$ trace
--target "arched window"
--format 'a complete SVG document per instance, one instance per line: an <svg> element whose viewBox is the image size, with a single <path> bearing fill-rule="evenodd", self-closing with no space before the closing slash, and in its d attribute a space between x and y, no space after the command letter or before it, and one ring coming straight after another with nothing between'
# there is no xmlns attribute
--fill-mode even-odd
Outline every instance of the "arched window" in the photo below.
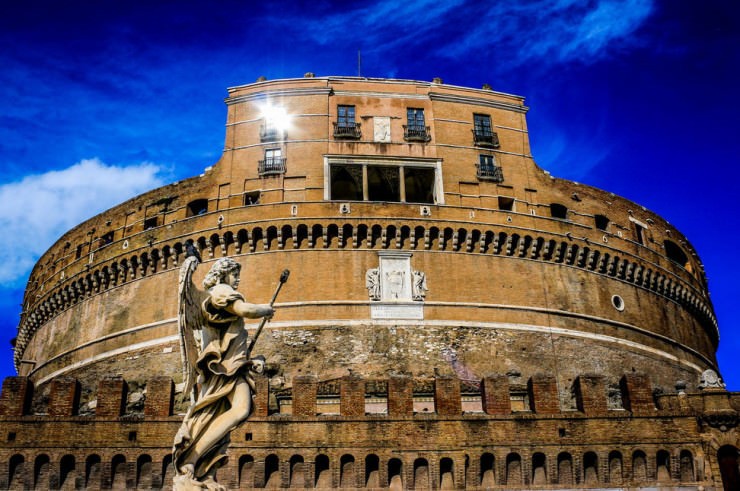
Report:
<svg viewBox="0 0 740 491"><path fill-rule="evenodd" d="M402 464L401 460L396 458L391 458L388 463L388 477L389 489L394 490L399 490L399 491L404 489L403 483L402 472Z"/></svg>
<svg viewBox="0 0 740 491"><path fill-rule="evenodd" d="M568 452L563 452L558 455L558 483L562 485L570 485L574 484L573 473L573 466L572 457Z"/></svg>
<svg viewBox="0 0 740 491"><path fill-rule="evenodd" d="M454 474L454 468L452 459L448 458L443 458L440 462L439 473L440 471L439 485L439 489L455 489Z"/></svg>
<svg viewBox="0 0 740 491"><path fill-rule="evenodd" d="M265 488L272 489L281 488L281 479L279 469L279 459L277 455L271 454L265 460Z"/></svg>
<svg viewBox="0 0 740 491"><path fill-rule="evenodd" d="M506 485L519 485L523 483L522 477L522 473L521 458L518 453L512 453L507 455L506 466Z"/></svg>
<svg viewBox="0 0 740 491"><path fill-rule="evenodd" d="M531 481L533 485L542 485L547 484L546 461L546 456L542 453L538 452L533 455L532 460L532 481Z"/></svg>
<svg viewBox="0 0 740 491"><path fill-rule="evenodd" d="M11 490L17 488L19 489L23 488L24 458L21 454L17 454L12 456L9 462L8 475L8 483Z"/></svg>
<svg viewBox="0 0 740 491"><path fill-rule="evenodd" d="M656 460L656 477L659 482L663 482L671 480L670 469L670 456L668 452L664 450L657 451Z"/></svg>
<svg viewBox="0 0 740 491"><path fill-rule="evenodd" d="M646 481L647 477L647 473L646 456L644 452L640 450L638 450L633 453L632 462L633 474L632 479L638 482L642 482Z"/></svg>
<svg viewBox="0 0 740 491"><path fill-rule="evenodd" d="M60 489L75 487L72 485L69 484L74 482L75 460L74 455L66 455L61 458L60 465L59 485Z"/></svg>
<svg viewBox="0 0 740 491"><path fill-rule="evenodd" d="M345 454L340 459L340 488L353 488L358 486L357 480L354 455Z"/></svg>
<svg viewBox="0 0 740 491"><path fill-rule="evenodd" d="M136 479L137 487L143 489L151 489L152 485L152 457L146 454L144 454L139 456L137 460Z"/></svg>
<svg viewBox="0 0 740 491"><path fill-rule="evenodd" d="M250 455L244 455L239 458L238 479L239 488L250 488L254 487L254 458Z"/></svg>
<svg viewBox="0 0 740 491"><path fill-rule="evenodd" d="M114 456L111 462L111 487L115 490L125 490L127 487L127 468L125 456L119 454Z"/></svg>
<svg viewBox="0 0 740 491"><path fill-rule="evenodd" d="M682 450L680 454L680 482L691 482L695 481L694 463L694 459L692 453L688 450Z"/></svg>
<svg viewBox="0 0 740 491"><path fill-rule="evenodd" d="M371 454L366 457L365 462L365 487L371 488L375 488L380 487L379 470L379 457L373 454Z"/></svg>
<svg viewBox="0 0 740 491"><path fill-rule="evenodd" d="M34 485L36 489L48 489L49 485L50 464L50 460L49 456L45 454L41 454L35 459L34 468Z"/></svg>
<svg viewBox="0 0 740 491"><path fill-rule="evenodd" d="M162 480L161 482L166 486L173 482L174 472L174 467L172 463L172 455L168 454L163 458L162 463L162 468L161 472Z"/></svg>
<svg viewBox="0 0 740 491"><path fill-rule="evenodd" d="M322 454L317 456L315 462L315 477L314 488L333 488L330 467L330 462L328 456Z"/></svg>
<svg viewBox="0 0 740 491"><path fill-rule="evenodd" d="M480 468L479 483L481 488L492 488L495 484L495 459L492 453L483 453L480 458Z"/></svg>
<svg viewBox="0 0 740 491"><path fill-rule="evenodd" d="M290 478L289 480L291 488L300 488L304 487L305 483L305 477L304 460L302 456L298 455L293 455L290 460Z"/></svg>
<svg viewBox="0 0 740 491"><path fill-rule="evenodd" d="M429 479L429 468L428 461L423 458L417 458L414 462L414 489L431 489L431 483Z"/></svg>
<svg viewBox="0 0 740 491"><path fill-rule="evenodd" d="M584 484L594 484L599 482L598 474L598 459L597 455L593 452L587 452L583 458L583 468Z"/></svg>
<svg viewBox="0 0 740 491"><path fill-rule="evenodd" d="M87 488L92 489L100 488L101 482L101 460L100 456L94 454L87 457L85 465L85 483Z"/></svg>
<svg viewBox="0 0 740 491"><path fill-rule="evenodd" d="M623 463L622 454L617 451L612 451L609 455L609 482L615 484L621 484L623 476Z"/></svg>

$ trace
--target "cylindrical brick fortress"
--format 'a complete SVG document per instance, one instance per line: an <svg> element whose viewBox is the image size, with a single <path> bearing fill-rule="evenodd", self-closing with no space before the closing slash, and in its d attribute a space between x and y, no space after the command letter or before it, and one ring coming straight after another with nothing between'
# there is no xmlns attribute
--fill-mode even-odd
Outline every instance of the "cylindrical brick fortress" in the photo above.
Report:
<svg viewBox="0 0 740 491"><path fill-rule="evenodd" d="M104 375L123 374L129 382L162 374L179 379L180 363L176 324L178 271L188 241L199 246L203 260L195 276L199 282L217 257L232 256L242 264L241 289L252 303L268 302L283 268L292 272L276 303L277 311L255 349L281 368L280 377L289 384L295 376L310 373L327 380L352 372L368 378L401 374L427 378L437 371L473 381L495 372L524 380L536 373L554 374L564 408L573 403L571 388L578 374L599 373L614 387L626 371L649 372L654 384L672 390L678 380L695 389L701 371L716 368L717 327L701 263L685 237L662 218L636 204L603 190L554 178L537 166L530 153L523 98L493 91L406 80L331 77L264 81L229 89L225 146L222 158L202 175L154 190L92 218L66 233L41 257L29 278L15 351L16 369L41 385L58 375L71 375L92 386Z"/></svg>

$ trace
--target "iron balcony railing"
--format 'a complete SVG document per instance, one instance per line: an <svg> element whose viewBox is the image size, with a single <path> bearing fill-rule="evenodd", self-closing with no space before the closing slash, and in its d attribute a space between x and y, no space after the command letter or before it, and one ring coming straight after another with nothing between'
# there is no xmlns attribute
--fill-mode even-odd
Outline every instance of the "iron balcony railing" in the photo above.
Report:
<svg viewBox="0 0 740 491"><path fill-rule="evenodd" d="M404 139L407 141L414 141L427 142L431 140L430 130L430 126L412 125L404 125Z"/></svg>
<svg viewBox="0 0 740 491"><path fill-rule="evenodd" d="M260 138L261 142L268 142L282 140L286 139L285 131L277 129L275 126L263 124L260 128Z"/></svg>
<svg viewBox="0 0 740 491"><path fill-rule="evenodd" d="M495 165L489 164L481 164L476 164L477 170L477 177L480 179L493 181L498 182L503 182L504 179L503 174L501 167Z"/></svg>
<svg viewBox="0 0 740 491"><path fill-rule="evenodd" d="M342 123L334 122L334 138L341 139L360 139L361 135L360 127L360 123L350 122L344 122Z"/></svg>
<svg viewBox="0 0 740 491"><path fill-rule="evenodd" d="M489 130L484 130L476 129L478 130L473 130L474 142L475 145L479 146L495 148L499 148L500 145L499 140L497 133Z"/></svg>
<svg viewBox="0 0 740 491"><path fill-rule="evenodd" d="M270 157L272 158L267 158L258 162L258 172L260 176L268 175L279 174L285 173L286 167L286 158L280 157Z"/></svg>

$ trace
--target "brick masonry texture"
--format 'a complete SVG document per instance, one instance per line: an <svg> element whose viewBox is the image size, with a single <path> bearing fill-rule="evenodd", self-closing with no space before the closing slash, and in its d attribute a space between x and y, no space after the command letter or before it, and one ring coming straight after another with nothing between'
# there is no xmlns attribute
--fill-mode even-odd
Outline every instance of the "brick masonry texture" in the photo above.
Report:
<svg viewBox="0 0 740 491"><path fill-rule="evenodd" d="M194 275L197 285L217 258L231 256L243 266L241 288L249 302L267 302L283 269L292 271L254 353L266 357L266 376L256 378L253 418L233 431L229 465L219 470L219 481L231 488L313 487L317 488L512 489L655 487L710 490L736 478L740 395L699 385L701 372L718 369L715 356L719 335L703 267L688 239L661 217L613 193L555 178L536 165L531 152L523 97L429 82L345 77L310 77L254 83L229 89L224 153L201 175L147 192L70 229L37 261L28 282L13 356L19 375L5 380L0 398L0 488L166 488L171 485L170 446L189 398L183 394L177 326L177 275L190 242L200 250L203 262ZM389 282L379 302L367 286L368 272L391 258L409 266L403 273L422 280L427 289L402 282L409 298L391 297ZM272 131L259 106L269 100L294 118L288 131ZM357 125L338 129L338 106L354 105ZM407 110L424 111L424 127L408 133ZM491 134L481 135L475 123L490 120Z"/></svg>

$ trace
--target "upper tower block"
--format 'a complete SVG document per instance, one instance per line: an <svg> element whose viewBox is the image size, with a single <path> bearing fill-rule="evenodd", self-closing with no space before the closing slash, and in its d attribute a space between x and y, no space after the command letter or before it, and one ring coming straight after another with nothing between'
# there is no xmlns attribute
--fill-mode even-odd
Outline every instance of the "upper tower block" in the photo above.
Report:
<svg viewBox="0 0 740 491"><path fill-rule="evenodd" d="M229 176L232 185L243 185L243 190L253 202L259 193L260 202L334 200L399 202L437 204L459 201L459 180L489 183L488 188L503 180L504 166L512 165L510 181L517 181L515 168L523 165L518 159L530 157L523 98L486 89L480 90L416 81L338 77L265 81L229 89L225 151L217 172Z"/></svg>

